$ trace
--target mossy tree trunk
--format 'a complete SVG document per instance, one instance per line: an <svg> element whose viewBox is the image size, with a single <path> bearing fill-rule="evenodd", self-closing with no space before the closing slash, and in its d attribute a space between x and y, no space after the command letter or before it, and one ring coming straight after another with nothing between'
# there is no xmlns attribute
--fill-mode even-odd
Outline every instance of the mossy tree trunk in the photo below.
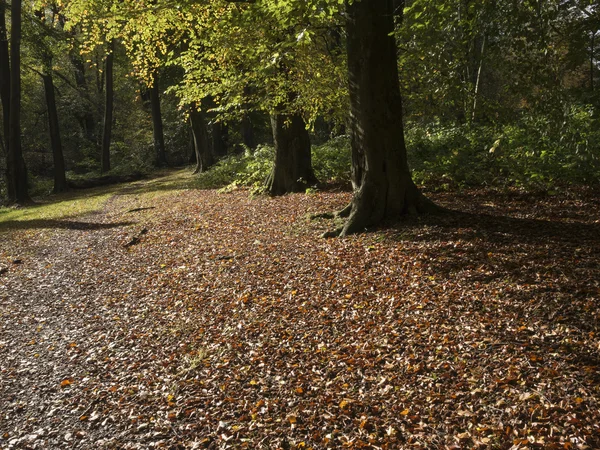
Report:
<svg viewBox="0 0 600 450"><path fill-rule="evenodd" d="M273 169L266 182L266 187L269 194L275 196L295 192L303 192L309 187L317 183L311 164L311 146L309 134L304 120L299 113L288 114L277 112L271 116L271 122L275 148L275 159Z"/></svg>
<svg viewBox="0 0 600 450"><path fill-rule="evenodd" d="M395 219L403 214L434 210L435 206L423 196L413 182L408 167L402 120L402 103L399 87L393 13L393 2L389 0L370 0L351 3L347 7L347 48L351 110L350 119L350 128L353 159L353 173L356 189L347 223L338 233L342 236L362 231L387 219Z"/></svg>

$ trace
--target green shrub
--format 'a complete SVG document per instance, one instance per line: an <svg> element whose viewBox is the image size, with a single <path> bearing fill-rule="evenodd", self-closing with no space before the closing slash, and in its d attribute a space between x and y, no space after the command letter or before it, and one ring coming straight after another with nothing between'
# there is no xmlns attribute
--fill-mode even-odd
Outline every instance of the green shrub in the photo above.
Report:
<svg viewBox="0 0 600 450"><path fill-rule="evenodd" d="M264 145L259 147L253 152L246 150L243 154L235 155L230 155L224 158L219 161L207 171L198 175L197 186L204 189L221 188L232 189L238 186L246 186L251 187L258 191L262 189L264 183L272 168L274 157L274 147Z"/></svg>
<svg viewBox="0 0 600 450"><path fill-rule="evenodd" d="M556 184L575 183L597 184L600 179L600 129L592 107L574 105L566 109L562 124L543 114L525 114L513 123L499 127L483 126L443 126L439 124L424 126L408 124L406 136L409 160L415 180L419 183L441 188L468 185L516 185L531 189L547 189Z"/></svg>
<svg viewBox="0 0 600 450"><path fill-rule="evenodd" d="M272 170L275 153L272 146L264 145L259 147L253 152L246 150L243 154L226 156L207 171L199 175L197 182L198 187L207 189L212 188L222 188L226 190L234 189L239 186L251 187L254 193L264 192L264 182ZM351 160L349 141L348 136L339 136L319 146L312 146L312 161L315 174L321 182L329 182L342 183L350 180Z"/></svg>
<svg viewBox="0 0 600 450"><path fill-rule="evenodd" d="M318 181L325 182L343 183L351 181L351 152L349 136L343 135L334 138L318 146L313 146L312 151L312 162L314 171Z"/></svg>

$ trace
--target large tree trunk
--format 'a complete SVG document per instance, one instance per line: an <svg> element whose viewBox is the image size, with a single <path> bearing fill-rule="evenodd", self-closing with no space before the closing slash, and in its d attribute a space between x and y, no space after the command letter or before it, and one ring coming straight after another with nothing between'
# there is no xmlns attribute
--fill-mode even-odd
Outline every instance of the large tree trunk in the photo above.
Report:
<svg viewBox="0 0 600 450"><path fill-rule="evenodd" d="M6 13L7 7L6 0L0 0L0 98L3 114L3 124L2 128L3 138L2 146L7 152L9 145L8 143L10 130L9 126L10 120L10 77L9 50L6 23Z"/></svg>
<svg viewBox="0 0 600 450"><path fill-rule="evenodd" d="M54 192L59 193L67 190L67 184L65 170L65 166L60 133L58 115L56 105L55 95L51 67L48 67L46 73L42 76L43 80L48 112L49 126L54 167Z"/></svg>
<svg viewBox="0 0 600 450"><path fill-rule="evenodd" d="M434 209L434 205L423 196L413 182L408 167L402 120L402 105L399 87L393 17L393 2L389 0L370 0L351 3L347 7L347 46L351 110L350 119L350 128L353 157L353 172L357 189L354 196L348 221L339 232L342 236L362 231L386 219L394 219L405 213L422 212Z"/></svg>
<svg viewBox="0 0 600 450"><path fill-rule="evenodd" d="M106 56L105 69L105 103L104 124L102 144L101 155L101 174L110 171L110 148L112 135L113 113L114 104L113 79L114 48L116 43L112 39L108 47L108 52Z"/></svg>
<svg viewBox="0 0 600 450"><path fill-rule="evenodd" d="M151 111L153 126L154 147L156 158L156 164L159 166L167 166L167 160L164 139L162 117L161 112L158 79L158 75L154 72L152 86L149 91L150 97Z"/></svg>
<svg viewBox="0 0 600 450"><path fill-rule="evenodd" d="M9 202L22 204L31 202L28 192L27 173L23 157L21 143L21 124L20 120L21 112L21 81L20 70L21 66L20 57L21 29L21 13L22 9L21 0L13 0L11 11L11 33L10 60L11 64L10 71L10 105L9 142L7 157L7 168L8 194Z"/></svg>
<svg viewBox="0 0 600 450"><path fill-rule="evenodd" d="M200 173L207 170L210 166L214 164L214 160L210 145L206 120L203 113L192 106L190 113L190 122L192 130L194 149L196 157L196 166L194 173Z"/></svg>
<svg viewBox="0 0 600 450"><path fill-rule="evenodd" d="M311 147L309 135L305 122L301 115L296 113L289 115L281 113L276 113L271 116L271 120L275 149L275 160L273 169L265 184L269 194L275 196L293 192L303 192L309 187L317 183L311 164Z"/></svg>

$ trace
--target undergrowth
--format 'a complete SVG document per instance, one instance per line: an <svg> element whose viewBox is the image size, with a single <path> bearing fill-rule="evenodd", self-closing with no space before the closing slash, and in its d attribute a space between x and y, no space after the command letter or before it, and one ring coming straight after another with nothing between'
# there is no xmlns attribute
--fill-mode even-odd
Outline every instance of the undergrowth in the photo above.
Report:
<svg viewBox="0 0 600 450"><path fill-rule="evenodd" d="M527 115L509 125L499 126L450 126L438 124L423 126L408 124L406 136L410 163L415 181L439 189L447 189L465 186L517 186L529 190L549 190L558 185L571 184L597 184L600 179L600 130L593 109L579 106L573 106L565 111L561 125L557 126L555 121L544 115Z"/></svg>
<svg viewBox="0 0 600 450"><path fill-rule="evenodd" d="M272 170L275 153L273 146L261 145L253 152L246 150L243 154L230 155L221 160L207 171L198 175L197 186L204 189L221 188L226 191L234 189L240 186L250 187L254 193L263 193L266 179ZM350 179L351 158L349 148L349 140L347 136L339 136L321 145L312 147L312 159L313 169L318 180L326 182L342 183Z"/></svg>
<svg viewBox="0 0 600 450"><path fill-rule="evenodd" d="M574 184L596 185L600 180L600 127L593 108L575 105L565 109L562 121L542 114L527 114L507 125L452 125L436 123L425 125L408 122L406 129L406 140L409 162L416 183L435 190L447 190L465 187L489 186L498 188L517 187L532 191L549 191L559 186ZM197 186L201 188L221 188L229 190L242 186L249 187L255 192L262 192L265 180L271 170L275 150L270 146L261 146L254 153L247 151L240 155L229 156L198 177ZM351 176L351 156L349 136L338 136L319 146L312 146L312 160L315 174L321 183L347 183Z"/></svg>

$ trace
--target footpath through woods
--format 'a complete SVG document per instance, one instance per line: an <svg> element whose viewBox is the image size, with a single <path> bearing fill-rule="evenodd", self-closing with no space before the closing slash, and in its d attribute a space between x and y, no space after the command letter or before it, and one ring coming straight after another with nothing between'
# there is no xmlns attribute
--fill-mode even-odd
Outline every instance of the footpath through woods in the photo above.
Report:
<svg viewBox="0 0 600 450"><path fill-rule="evenodd" d="M192 449L450 448L545 449L600 448L600 201L591 191L564 192L550 197L474 191L430 195L441 204L458 212L442 218L416 218L388 228L345 239L322 239L317 236L333 226L328 220L309 220L308 214L343 208L350 193L322 193L251 199L244 190L225 193L177 188L184 178L180 172L162 178L119 186L99 210L73 218L15 222L0 228L0 449Z"/></svg>

